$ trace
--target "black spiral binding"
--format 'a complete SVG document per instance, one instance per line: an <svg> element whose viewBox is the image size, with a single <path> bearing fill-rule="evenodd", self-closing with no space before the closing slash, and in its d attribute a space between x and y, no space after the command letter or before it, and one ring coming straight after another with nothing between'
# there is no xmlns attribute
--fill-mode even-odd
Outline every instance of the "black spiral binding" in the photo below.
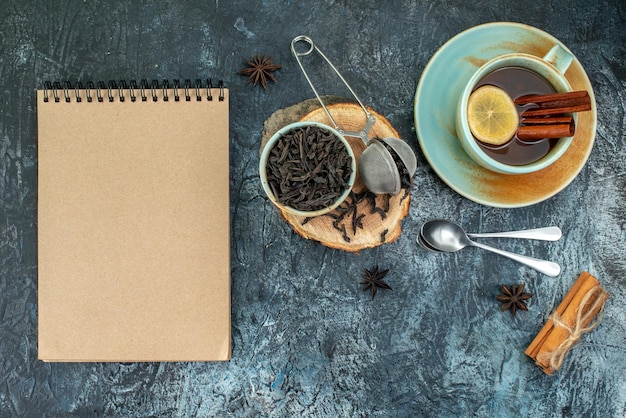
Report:
<svg viewBox="0 0 626 418"><path fill-rule="evenodd" d="M138 84L136 80L130 80L128 84L124 79L117 82L113 79L107 83L100 81L96 83L88 81L85 87L80 81L73 84L69 81L59 82L44 81L43 96L43 101L48 103L51 99L55 102L71 102L73 97L76 102L95 102L112 102L117 101L124 102L128 99L132 102L139 100L145 102L150 98L156 102L160 98L164 101L170 101L169 90L173 88L173 98L175 102L183 100L190 102L195 95L196 101L213 101L214 97L212 93L213 88L219 89L218 101L224 101L224 85L221 79L215 88L211 79L202 80L197 78L194 83L189 79L185 79L182 87L179 79L172 80L172 84L166 79L161 82L155 79L150 82L143 78ZM80 94L83 90L85 93L84 97ZM161 96L157 95L161 89ZM179 95L182 89L183 96Z"/></svg>

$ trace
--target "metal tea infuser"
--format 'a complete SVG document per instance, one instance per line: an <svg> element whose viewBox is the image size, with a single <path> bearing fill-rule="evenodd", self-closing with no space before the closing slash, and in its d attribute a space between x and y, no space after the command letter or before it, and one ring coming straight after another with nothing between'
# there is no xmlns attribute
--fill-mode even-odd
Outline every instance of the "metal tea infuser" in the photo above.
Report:
<svg viewBox="0 0 626 418"><path fill-rule="evenodd" d="M366 148L361 155L358 164L358 171L367 189L374 193L381 194L398 194L402 187L401 175L408 175L410 179L415 172L417 165L415 154L407 143L397 138L383 138L369 139L368 134L377 119L370 113L344 78L323 52L316 46L311 38L307 36L301 35L293 39L291 43L291 49L302 72L333 126L341 135L359 138L364 142ZM346 131L340 128L324 103L303 66L301 58L312 53L313 51L317 52L327 63L341 80L359 104L366 116L366 123L362 130L357 132ZM299 42L309 46L305 51L297 51L296 46ZM393 151L400 161L396 162L392 153ZM402 174L405 168L407 173ZM399 163L405 167L399 167Z"/></svg>

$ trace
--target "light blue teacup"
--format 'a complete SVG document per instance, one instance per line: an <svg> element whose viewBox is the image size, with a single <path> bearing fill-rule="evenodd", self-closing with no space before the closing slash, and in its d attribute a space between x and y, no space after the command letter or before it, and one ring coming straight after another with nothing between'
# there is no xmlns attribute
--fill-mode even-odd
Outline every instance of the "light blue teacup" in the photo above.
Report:
<svg viewBox="0 0 626 418"><path fill-rule="evenodd" d="M498 69L506 67L519 67L531 70L542 77L553 86L557 93L571 92L572 89L564 74L574 58L572 54L563 47L557 43L543 58L523 53L513 53L496 57L481 66L471 77L465 87L459 100L456 115L456 133L465 151L475 162L484 167L495 172L507 174L525 174L537 171L545 168L557 161L566 151L574 137L564 137L559 139L556 144L545 156L534 162L522 165L509 165L496 160L485 153L477 143L469 128L467 114L467 106L470 95L479 81L488 74ZM574 113L574 121L577 122L577 117Z"/></svg>

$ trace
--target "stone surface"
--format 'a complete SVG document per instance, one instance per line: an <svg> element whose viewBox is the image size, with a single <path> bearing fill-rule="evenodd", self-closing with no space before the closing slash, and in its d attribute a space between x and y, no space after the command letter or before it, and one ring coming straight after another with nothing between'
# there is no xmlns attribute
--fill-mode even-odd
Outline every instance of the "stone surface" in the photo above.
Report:
<svg viewBox="0 0 626 418"><path fill-rule="evenodd" d="M580 416L621 417L626 415L626 232L625 177L626 71L626 4L621 0L524 2L451 0L390 2L348 1L184 1L2 1L0 24L0 417L148 416L357 416ZM37 360L37 140L35 90L46 81L172 78L222 78L231 91L231 186L233 359L227 363L179 363L47 364ZM593 85L598 105L597 141L588 163L573 183L551 199L528 208L500 209L482 206L457 195L435 175L419 151L413 126L413 98L419 77L429 59L444 42L464 29L490 21L519 21L545 30L564 42L584 65ZM271 113L314 96L289 51L291 38L308 33L339 68L364 102L381 112L414 148L419 158L409 213L399 240L355 255L327 248L295 235L263 194L258 177L258 152L264 121ZM574 347L561 370L552 377L545 376L522 352L583 269L597 276L611 294L601 325ZM500 240L493 243L512 251L560 262L564 273L551 279L510 261L473 249L445 256L425 252L416 246L415 236L423 220L445 216L476 232L559 225L565 237L555 244ZM266 92L235 73L255 53L270 54L283 66ZM525 282L533 296L527 313L500 313L495 299L500 283ZM380 291L374 300L359 288L360 272L377 264L390 270L387 278L394 291ZM311 69L323 94L347 95L327 68L313 62Z"/></svg>

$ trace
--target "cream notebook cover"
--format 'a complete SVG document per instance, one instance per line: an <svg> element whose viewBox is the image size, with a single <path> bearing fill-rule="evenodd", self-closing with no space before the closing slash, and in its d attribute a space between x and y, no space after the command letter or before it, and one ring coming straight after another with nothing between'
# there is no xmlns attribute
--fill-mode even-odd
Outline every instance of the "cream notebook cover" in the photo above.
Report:
<svg viewBox="0 0 626 418"><path fill-rule="evenodd" d="M169 88L167 83L152 83L121 88L113 83L89 89L55 83L37 92L38 142L38 355L41 360L74 362L107 361L213 361L229 359L231 354L229 224L229 98L227 88L209 88L210 84Z"/></svg>

